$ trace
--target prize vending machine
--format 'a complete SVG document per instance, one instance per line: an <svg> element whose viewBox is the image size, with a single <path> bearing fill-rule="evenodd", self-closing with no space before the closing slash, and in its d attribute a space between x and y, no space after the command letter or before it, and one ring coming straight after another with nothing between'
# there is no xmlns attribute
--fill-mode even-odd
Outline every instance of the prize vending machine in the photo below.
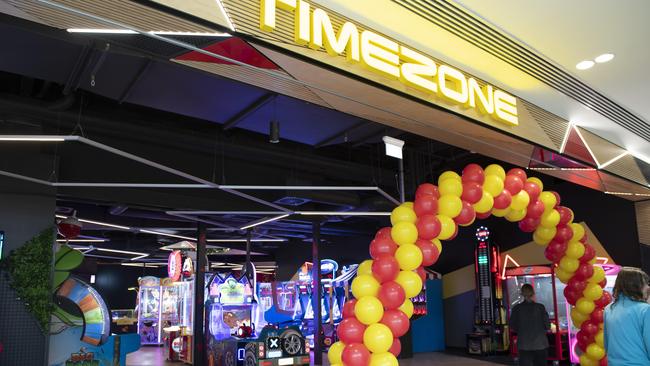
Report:
<svg viewBox="0 0 650 366"><path fill-rule="evenodd" d="M500 254L498 246L490 238L489 228L481 226L476 231L477 244L475 251L475 270L476 292L474 332L467 335L467 347L470 354L484 355L507 351L509 346L509 334L507 326L505 310L503 304L503 297L502 282L499 271L500 265Z"/></svg>
<svg viewBox="0 0 650 366"><path fill-rule="evenodd" d="M162 306L161 305L162 295L160 278L148 276L139 279L138 310L138 322L137 331L141 338L141 345L159 345L162 343L161 330L162 328L160 323Z"/></svg>
<svg viewBox="0 0 650 366"><path fill-rule="evenodd" d="M535 301L544 305L548 313L551 324L551 331L548 335L549 341L549 347L548 360L556 364L569 358L568 330L570 318L566 301L563 294L565 285L555 278L553 265L540 265L536 266L522 266L511 268L507 268L504 272L506 287L507 309L509 318L513 307L523 301L519 291L524 284L529 284L535 289ZM516 358L518 354L516 334L511 334L512 339L511 354Z"/></svg>

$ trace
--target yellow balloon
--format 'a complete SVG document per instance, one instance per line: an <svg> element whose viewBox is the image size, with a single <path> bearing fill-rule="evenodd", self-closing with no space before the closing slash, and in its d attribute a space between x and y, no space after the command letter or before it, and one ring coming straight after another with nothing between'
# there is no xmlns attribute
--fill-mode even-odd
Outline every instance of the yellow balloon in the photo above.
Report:
<svg viewBox="0 0 650 366"><path fill-rule="evenodd" d="M551 211L546 211L541 217L540 225L544 227L551 228L555 228L559 223L560 219L560 215L558 211L554 209L549 210Z"/></svg>
<svg viewBox="0 0 650 366"><path fill-rule="evenodd" d="M396 223L403 222L415 223L417 219L417 216L415 212L412 207L408 207L406 204L402 204L394 209L393 210L390 217L392 226L396 224Z"/></svg>
<svg viewBox="0 0 650 366"><path fill-rule="evenodd" d="M376 323L368 326L365 331L363 337L363 344L373 353L380 353L387 352L390 348L393 342L393 335L389 327L381 323Z"/></svg>
<svg viewBox="0 0 650 366"><path fill-rule="evenodd" d="M535 177L529 177L531 178L527 178L527 182L530 182L536 184L540 189L540 191L543 191L544 186L541 180Z"/></svg>
<svg viewBox="0 0 650 366"><path fill-rule="evenodd" d="M587 348L586 353L588 357L595 361L599 361L603 358L605 357L605 352L604 348L594 343L591 343Z"/></svg>
<svg viewBox="0 0 650 366"><path fill-rule="evenodd" d="M524 219L527 213L527 209L525 207L524 209L518 210L512 210L505 216L508 221L513 222L518 222Z"/></svg>
<svg viewBox="0 0 650 366"><path fill-rule="evenodd" d="M594 266L594 272L591 278L587 280L591 283L597 284L604 280L606 277L605 278L605 273L602 267L598 266Z"/></svg>
<svg viewBox="0 0 650 366"><path fill-rule="evenodd" d="M442 253L442 244L440 240L438 239L434 239L430 241L437 247L439 255L440 254Z"/></svg>
<svg viewBox="0 0 650 366"><path fill-rule="evenodd" d="M441 197L445 195L452 195L458 197L462 196L463 188L461 180L451 179L447 179L439 183L439 190Z"/></svg>
<svg viewBox="0 0 650 366"><path fill-rule="evenodd" d="M486 178L491 175L499 177L501 180L505 180L506 174L505 170L500 165L496 164L491 164L484 169L484 171Z"/></svg>
<svg viewBox="0 0 650 366"><path fill-rule="evenodd" d="M586 353L581 355L580 354L579 361L580 366L598 366L599 364L599 362L592 360L594 359L589 358L587 354Z"/></svg>
<svg viewBox="0 0 650 366"><path fill-rule="evenodd" d="M586 263L588 263L588 264L592 265L596 264L597 260L597 258L595 257Z"/></svg>
<svg viewBox="0 0 650 366"><path fill-rule="evenodd" d="M583 295L586 299L594 301L599 299L602 297L603 293L603 289L596 283L589 283L583 292Z"/></svg>
<svg viewBox="0 0 650 366"><path fill-rule="evenodd" d="M575 308L580 312L586 315L590 315L594 310L595 306L594 302L585 298L580 298L576 303Z"/></svg>
<svg viewBox="0 0 650 366"><path fill-rule="evenodd" d="M473 205L474 208L477 213L486 213L491 210L494 204L494 199L492 195L484 190L481 198L478 202Z"/></svg>
<svg viewBox="0 0 650 366"><path fill-rule="evenodd" d="M336 364L342 364L342 360L341 357L344 347L345 349L345 345L342 341L337 341L330 346L328 353L328 359L331 365Z"/></svg>
<svg viewBox="0 0 650 366"><path fill-rule="evenodd" d="M412 244L401 245L395 252L395 257L399 265L401 270L407 271L411 271L417 269L421 265L423 258L422 252L416 245Z"/></svg>
<svg viewBox="0 0 650 366"><path fill-rule="evenodd" d="M595 337L595 343L601 347L604 347L604 331L602 330L600 330Z"/></svg>
<svg viewBox="0 0 650 366"><path fill-rule="evenodd" d="M380 287L380 283L370 274L365 274L363 275L358 275L352 282L351 289L352 287L352 292L355 298L360 298L366 296L377 296Z"/></svg>
<svg viewBox="0 0 650 366"><path fill-rule="evenodd" d="M557 200L556 196L552 193L548 191L545 191L540 193L539 200L544 204L545 208L545 212L547 212L554 208L557 202Z"/></svg>
<svg viewBox="0 0 650 366"><path fill-rule="evenodd" d="M504 217L509 214L512 210L510 207L508 207L504 209L498 209L494 208L492 211L492 215L496 216L497 217Z"/></svg>
<svg viewBox="0 0 650 366"><path fill-rule="evenodd" d="M449 216L439 214L435 217L437 217L441 225L441 230L437 238L437 239L441 240L445 240L450 238L454 233L456 229L455 223Z"/></svg>
<svg viewBox="0 0 650 366"><path fill-rule="evenodd" d="M388 352L384 352L382 353L372 353L370 359L369 366L398 366L398 362L396 357L392 353Z"/></svg>
<svg viewBox="0 0 650 366"><path fill-rule="evenodd" d="M585 251L585 247L581 242L571 241L568 245L565 254L568 257L576 259L579 259L584 255Z"/></svg>
<svg viewBox="0 0 650 366"><path fill-rule="evenodd" d="M585 230L583 226L577 223L572 223L569 225L573 233L573 235L571 239L573 241L579 241L584 236L585 232Z"/></svg>
<svg viewBox="0 0 650 366"><path fill-rule="evenodd" d="M366 296L358 299L354 309L356 318L362 323L366 325L377 323L380 321L384 314L384 310L383 306L381 302L378 298L371 296Z"/></svg>
<svg viewBox="0 0 650 366"><path fill-rule="evenodd" d="M405 291L406 298L411 298L417 296L421 292L422 288L422 280L418 274L412 271L406 271L402 270L400 272L395 280Z"/></svg>
<svg viewBox="0 0 650 366"><path fill-rule="evenodd" d="M485 180L483 185L483 189L489 193L494 197L495 197L502 193L504 186L504 180L499 177L495 175L489 175L485 177Z"/></svg>
<svg viewBox="0 0 650 366"><path fill-rule="evenodd" d="M405 201L407 202L402 203L403 206L413 209L414 207L414 202L410 201Z"/></svg>
<svg viewBox="0 0 650 366"><path fill-rule="evenodd" d="M412 317L414 310L414 306L411 300L407 298L402 305L401 305L397 308L404 313L409 319Z"/></svg>
<svg viewBox="0 0 650 366"><path fill-rule="evenodd" d="M575 308L575 307L571 309L571 318L573 323L576 328L580 328L583 323L587 320L590 319L590 315L587 315L580 312Z"/></svg>
<svg viewBox="0 0 650 366"><path fill-rule="evenodd" d="M394 242L399 245L410 244L414 244L418 237L418 233L417 228L414 223L408 222L398 222L392 227L391 232L391 236Z"/></svg>
<svg viewBox="0 0 650 366"><path fill-rule="evenodd" d="M462 179L460 175L453 171L445 171L439 176L438 180L438 184L440 187L440 184L444 181L449 179L456 180L462 183Z"/></svg>
<svg viewBox="0 0 650 366"><path fill-rule="evenodd" d="M569 272L567 272L559 268L555 270L555 275L561 282L565 284L569 282L569 281L573 275L573 273Z"/></svg>
<svg viewBox="0 0 650 366"><path fill-rule="evenodd" d="M362 262L361 262L357 269L357 276L364 275L372 275L372 269L373 260L369 259Z"/></svg>
<svg viewBox="0 0 650 366"><path fill-rule="evenodd" d="M552 240L555 236L558 230L554 227L548 227L540 226L535 230L535 234L539 236L541 239Z"/></svg>
<svg viewBox="0 0 650 366"><path fill-rule="evenodd" d="M457 196L448 194L441 196L438 200L438 212L443 215L453 218L457 217L460 213L463 207L462 200Z"/></svg>
<svg viewBox="0 0 650 366"><path fill-rule="evenodd" d="M529 195L526 191L522 190L520 192L513 196L512 195L512 199L510 207L511 208L515 210L519 210L527 208L530 202L530 197Z"/></svg>
<svg viewBox="0 0 650 366"><path fill-rule="evenodd" d="M580 265L580 264L579 260L565 256L559 261L559 266L562 270L566 272L573 273L577 270Z"/></svg>

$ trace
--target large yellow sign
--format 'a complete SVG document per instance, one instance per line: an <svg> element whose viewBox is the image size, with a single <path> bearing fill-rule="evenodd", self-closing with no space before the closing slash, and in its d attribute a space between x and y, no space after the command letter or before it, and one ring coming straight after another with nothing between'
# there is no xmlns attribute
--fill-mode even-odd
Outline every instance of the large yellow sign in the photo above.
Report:
<svg viewBox="0 0 650 366"><path fill-rule="evenodd" d="M474 109L492 116L499 121L511 125L518 125L517 98L490 85L481 87L475 78L467 77L460 71L447 65L437 65L435 61L429 57L374 32L367 30L360 32L354 23L346 22L335 32L329 16L323 9L316 8L312 10L310 4L303 0L261 0L260 29L271 33L276 27L276 9L292 12L294 16L294 37L297 44L306 45L314 49L325 49L330 55L338 56L344 53L348 61L359 63L374 72L400 81L405 84L452 103Z"/></svg>

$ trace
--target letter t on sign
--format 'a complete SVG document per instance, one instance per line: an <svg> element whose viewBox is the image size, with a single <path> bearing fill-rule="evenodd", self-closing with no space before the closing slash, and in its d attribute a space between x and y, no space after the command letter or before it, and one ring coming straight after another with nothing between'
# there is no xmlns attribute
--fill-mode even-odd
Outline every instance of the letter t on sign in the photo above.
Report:
<svg viewBox="0 0 650 366"><path fill-rule="evenodd" d="M291 11L295 10L297 5L296 0L261 0L260 5L261 9L260 14L260 28L265 31L270 32L274 30L276 26L276 7L284 10Z"/></svg>

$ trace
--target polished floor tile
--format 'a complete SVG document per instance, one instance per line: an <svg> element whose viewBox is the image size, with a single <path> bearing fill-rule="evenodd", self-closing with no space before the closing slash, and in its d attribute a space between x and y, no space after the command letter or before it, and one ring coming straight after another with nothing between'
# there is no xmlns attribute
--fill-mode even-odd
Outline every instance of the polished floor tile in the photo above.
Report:
<svg viewBox="0 0 650 366"><path fill-rule="evenodd" d="M146 346L142 346L138 351L128 354L126 361L126 366L178 366L183 364L179 362L173 362L165 361L164 353L162 347Z"/></svg>

